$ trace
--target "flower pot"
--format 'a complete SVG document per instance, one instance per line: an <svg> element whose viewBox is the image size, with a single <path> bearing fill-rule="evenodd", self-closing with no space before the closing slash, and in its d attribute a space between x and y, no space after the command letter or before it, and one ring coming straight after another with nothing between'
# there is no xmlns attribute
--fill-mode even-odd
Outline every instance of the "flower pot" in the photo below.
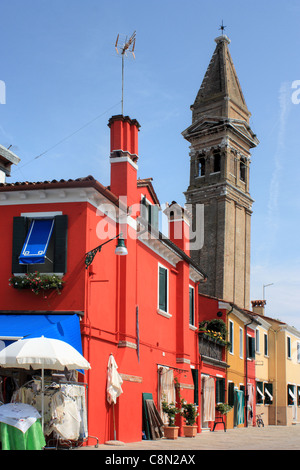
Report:
<svg viewBox="0 0 300 470"><path fill-rule="evenodd" d="M184 436L187 437L195 437L197 433L197 425L184 425L183 428Z"/></svg>
<svg viewBox="0 0 300 470"><path fill-rule="evenodd" d="M177 439L178 437L178 433L179 427L177 426L164 426L164 437L168 439Z"/></svg>

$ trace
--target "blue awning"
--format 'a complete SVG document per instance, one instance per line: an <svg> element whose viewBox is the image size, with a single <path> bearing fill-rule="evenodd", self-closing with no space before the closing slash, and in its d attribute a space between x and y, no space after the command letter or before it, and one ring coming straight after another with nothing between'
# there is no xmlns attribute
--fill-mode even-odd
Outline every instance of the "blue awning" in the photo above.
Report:
<svg viewBox="0 0 300 470"><path fill-rule="evenodd" d="M45 258L50 239L52 234L54 223L54 219L36 219L31 222L30 228L20 255L19 258L19 264L42 264L45 262Z"/></svg>
<svg viewBox="0 0 300 470"><path fill-rule="evenodd" d="M24 338L45 336L45 337L57 339L64 341L72 346L82 355L82 347L79 318L77 314L57 314L43 315L38 314L26 315L22 314L18 315L10 314L0 314L0 341L3 346L7 346L14 341Z"/></svg>

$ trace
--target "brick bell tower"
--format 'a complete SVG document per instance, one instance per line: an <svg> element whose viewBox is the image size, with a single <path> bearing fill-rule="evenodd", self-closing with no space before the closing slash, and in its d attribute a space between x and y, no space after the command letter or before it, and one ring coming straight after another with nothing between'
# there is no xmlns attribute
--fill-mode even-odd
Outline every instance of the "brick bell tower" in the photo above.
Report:
<svg viewBox="0 0 300 470"><path fill-rule="evenodd" d="M192 204L194 217L196 204L204 204L204 243L202 248L191 252L191 256L201 267L208 276L207 283L199 285L200 292L236 303L240 307L249 308L250 298L250 227L253 201L249 191L250 163L250 149L255 147L259 143L249 124L250 113L246 104L229 50L230 39L225 35L215 38L216 47L200 88L192 107L192 123L182 134L190 144L190 183L185 195L188 204Z"/></svg>

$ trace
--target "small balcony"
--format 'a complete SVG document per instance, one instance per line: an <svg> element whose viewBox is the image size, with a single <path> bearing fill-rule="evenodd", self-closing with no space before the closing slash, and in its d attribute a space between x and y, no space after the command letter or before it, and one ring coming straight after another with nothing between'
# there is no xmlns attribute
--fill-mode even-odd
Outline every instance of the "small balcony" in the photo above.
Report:
<svg viewBox="0 0 300 470"><path fill-rule="evenodd" d="M225 342L219 340L208 335L204 332L199 331L199 353L203 362L216 365L222 367L228 367L225 361L225 350L226 346Z"/></svg>

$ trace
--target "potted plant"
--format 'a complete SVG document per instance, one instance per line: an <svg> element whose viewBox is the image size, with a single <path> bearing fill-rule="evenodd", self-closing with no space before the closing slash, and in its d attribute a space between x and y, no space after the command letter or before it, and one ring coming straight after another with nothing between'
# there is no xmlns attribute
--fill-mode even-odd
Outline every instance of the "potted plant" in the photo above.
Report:
<svg viewBox="0 0 300 470"><path fill-rule="evenodd" d="M185 420L185 424L183 427L184 436L187 437L195 437L197 433L197 430L196 419L198 415L197 409L197 405L193 403L188 403L184 400L182 400L181 407L182 405L181 413L181 417L182 415Z"/></svg>
<svg viewBox="0 0 300 470"><path fill-rule="evenodd" d="M165 400L163 401L162 402L162 411L168 415L168 425L164 425L164 436L169 439L177 439L178 437L178 431L179 427L175 425L175 420L176 414L180 413L180 411L173 402L169 403Z"/></svg>
<svg viewBox="0 0 300 470"><path fill-rule="evenodd" d="M219 403L216 405L216 409L220 414L225 415L230 411L233 407L227 404L223 403Z"/></svg>

